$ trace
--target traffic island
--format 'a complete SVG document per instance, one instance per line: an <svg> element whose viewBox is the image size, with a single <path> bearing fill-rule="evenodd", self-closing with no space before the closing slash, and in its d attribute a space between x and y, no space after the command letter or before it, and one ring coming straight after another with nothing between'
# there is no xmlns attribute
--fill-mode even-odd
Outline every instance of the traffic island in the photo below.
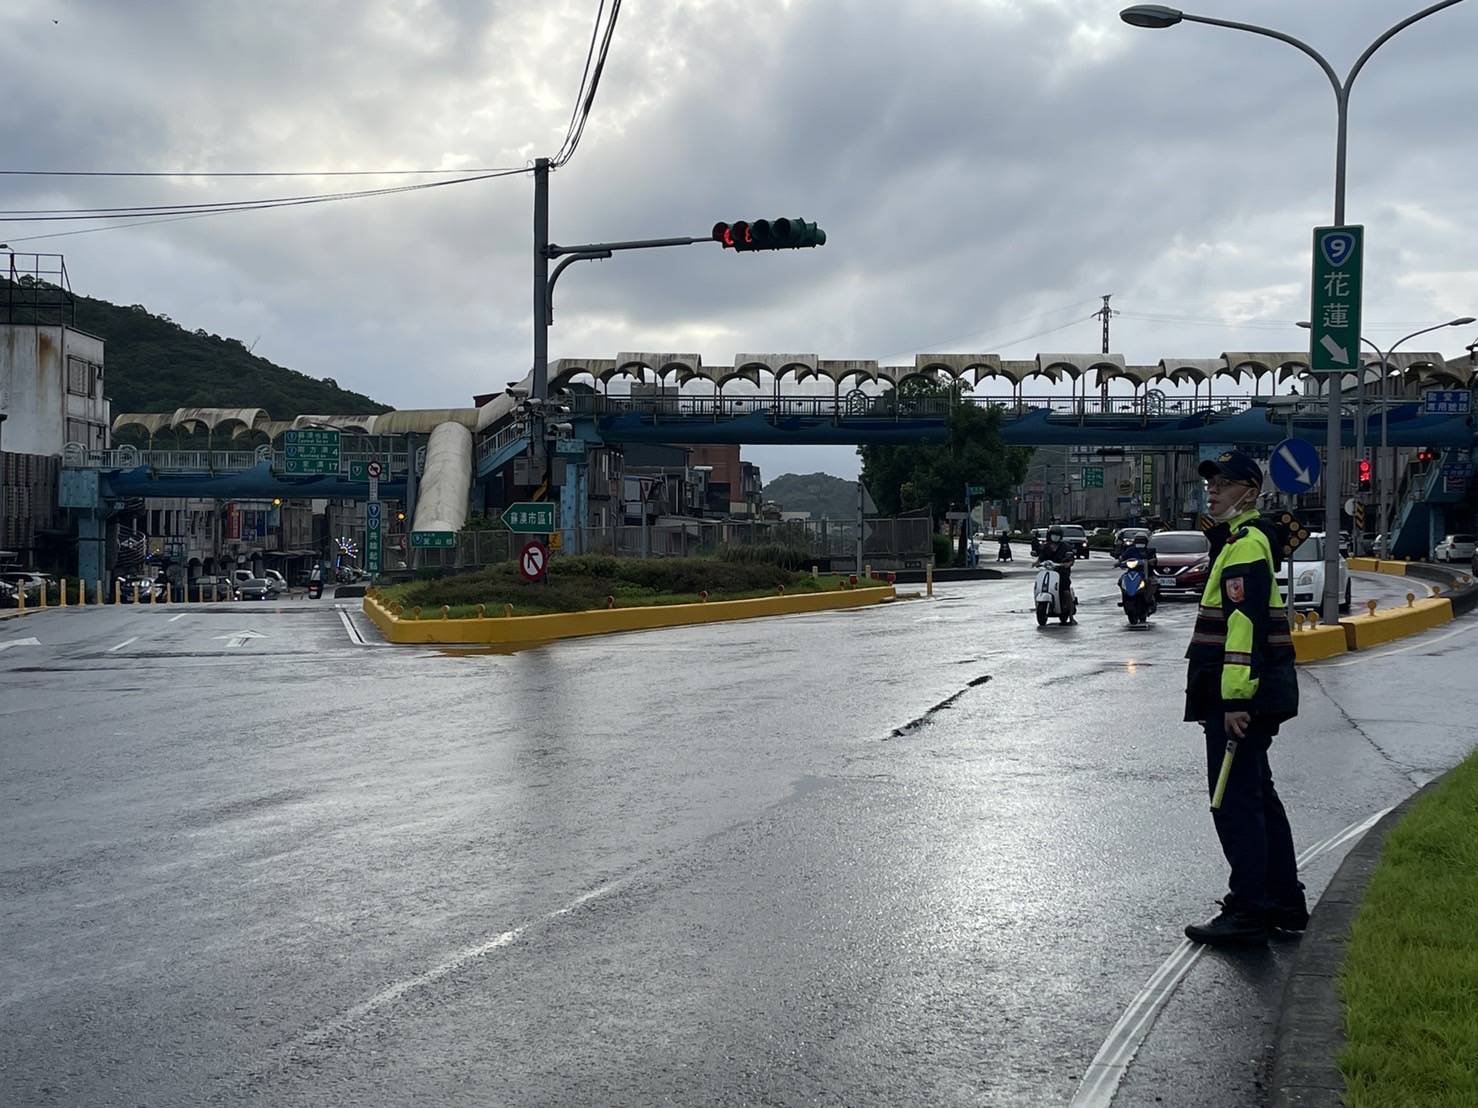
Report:
<svg viewBox="0 0 1478 1108"><path fill-rule="evenodd" d="M450 618L449 614L397 611L377 594L364 597L364 612L392 644L472 644L515 647L537 645L561 639L801 613L851 609L890 601L896 598L893 585L874 585L823 592L778 595L744 599L599 609L538 615L490 615Z"/></svg>

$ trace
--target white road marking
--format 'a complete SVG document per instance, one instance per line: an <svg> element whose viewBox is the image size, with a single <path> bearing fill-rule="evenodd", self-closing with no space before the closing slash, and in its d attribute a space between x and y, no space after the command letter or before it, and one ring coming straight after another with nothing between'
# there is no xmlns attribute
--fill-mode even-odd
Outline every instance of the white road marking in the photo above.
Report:
<svg viewBox="0 0 1478 1108"><path fill-rule="evenodd" d="M345 1011L341 1016L306 1036L304 1042L311 1045L325 1042L366 1015L394 1002L408 993L434 983L472 962L517 941L533 924L526 924L495 934L482 942L455 952L427 971L395 983ZM538 922L549 922L571 913L590 901L605 895L623 883L615 880L582 894L563 907L550 913Z"/></svg>
<svg viewBox="0 0 1478 1108"><path fill-rule="evenodd" d="M181 613L171 617L167 622L174 622L180 619L184 618L185 613Z"/></svg>
<svg viewBox="0 0 1478 1108"><path fill-rule="evenodd" d="M108 648L108 652L115 652L124 648L137 641L138 641L139 636L134 636L112 647Z"/></svg>
<svg viewBox="0 0 1478 1108"><path fill-rule="evenodd" d="M243 646L250 640L269 637L249 629L213 637L220 640L227 640L227 648L231 649Z"/></svg>
<svg viewBox="0 0 1478 1108"><path fill-rule="evenodd" d="M27 637L29 638L18 639L0 643L0 652L13 647L26 646L39 646L41 645L38 639L34 637Z"/></svg>
<svg viewBox="0 0 1478 1108"><path fill-rule="evenodd" d="M1359 664L1363 662L1379 660L1386 657L1433 644L1478 629L1478 622L1473 622L1461 627L1433 637L1422 637L1418 640L1405 645L1374 653L1360 652L1355 657L1340 661L1332 661L1317 663L1318 668L1337 668Z"/></svg>
<svg viewBox="0 0 1478 1108"><path fill-rule="evenodd" d="M1153 1023L1176 989L1207 948L1185 939L1154 973L1115 1024L1083 1076L1070 1104L1070 1108L1109 1108L1117 1088ZM1362 835L1392 809L1386 808L1348 827L1305 851L1297 860L1301 869L1325 854Z"/></svg>

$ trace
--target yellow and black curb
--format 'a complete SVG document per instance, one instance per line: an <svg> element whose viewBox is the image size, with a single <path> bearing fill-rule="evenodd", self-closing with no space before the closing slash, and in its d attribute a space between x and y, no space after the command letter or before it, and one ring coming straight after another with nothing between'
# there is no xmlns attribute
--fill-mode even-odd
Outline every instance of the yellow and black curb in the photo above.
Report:
<svg viewBox="0 0 1478 1108"><path fill-rule="evenodd" d="M786 594L748 599L707 601L703 603L632 607L527 616L481 616L466 618L403 618L377 594L365 595L362 610L391 644L481 644L493 646L528 646L568 638L711 623L761 617L857 608L895 600L896 588L887 584L822 592Z"/></svg>

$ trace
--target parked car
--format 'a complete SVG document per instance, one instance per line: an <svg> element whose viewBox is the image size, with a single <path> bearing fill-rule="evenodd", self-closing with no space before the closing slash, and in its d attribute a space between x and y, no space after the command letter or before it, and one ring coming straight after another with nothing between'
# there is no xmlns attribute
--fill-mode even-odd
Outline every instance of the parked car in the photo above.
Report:
<svg viewBox="0 0 1478 1108"><path fill-rule="evenodd" d="M1472 560L1475 555L1475 536L1470 533L1447 534L1442 541L1438 543L1433 552L1434 561L1448 563Z"/></svg>
<svg viewBox="0 0 1478 1108"><path fill-rule="evenodd" d="M192 580L189 585L190 599L201 601L227 600L234 596L234 582L225 576L201 576Z"/></svg>
<svg viewBox="0 0 1478 1108"><path fill-rule="evenodd" d="M1289 594L1290 573L1294 574L1293 580L1291 606L1296 610L1317 609L1322 606L1326 568L1324 560L1326 554L1323 533L1314 533L1295 550L1291 559L1284 561L1277 575L1277 581L1286 599ZM1351 606L1352 592L1348 566L1342 553L1338 558L1340 611L1348 612Z"/></svg>
<svg viewBox="0 0 1478 1108"><path fill-rule="evenodd" d="M1199 596L1204 589L1210 571L1210 544L1205 534L1199 531L1162 531L1151 535L1149 544L1156 558L1155 581L1161 598L1176 596Z"/></svg>
<svg viewBox="0 0 1478 1108"><path fill-rule="evenodd" d="M236 600L270 600L277 599L281 594L276 582L265 578L251 578L237 583L235 591Z"/></svg>
<svg viewBox="0 0 1478 1108"><path fill-rule="evenodd" d="M286 579L281 572L273 569L262 570L261 577L276 583L281 592L287 592L289 587Z"/></svg>

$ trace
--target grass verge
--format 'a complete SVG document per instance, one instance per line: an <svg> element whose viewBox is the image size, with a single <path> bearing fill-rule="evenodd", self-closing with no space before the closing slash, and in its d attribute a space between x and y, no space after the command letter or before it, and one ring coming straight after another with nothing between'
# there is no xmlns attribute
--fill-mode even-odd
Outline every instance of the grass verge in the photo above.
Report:
<svg viewBox="0 0 1478 1108"><path fill-rule="evenodd" d="M707 558L624 559L596 556L557 558L551 563L548 584L525 583L512 563L493 566L479 572L395 586L380 591L385 602L402 604L401 619L414 619L414 608L422 608L422 618L440 619L442 605L448 606L450 619L475 617L480 603L488 616L502 616L510 604L514 615L533 615L607 608L609 596L617 608L699 603L705 590L710 601L743 599L774 595L782 585L787 593L811 593L839 589L842 579L835 575L818 577L766 563Z"/></svg>
<svg viewBox="0 0 1478 1108"><path fill-rule="evenodd" d="M1478 903L1478 755L1475 751L1441 785L1415 803L1388 837L1355 921L1339 988L1344 999L1347 1043L1338 1060L1346 1082L1345 1104L1350 1108L1470 1108L1478 1104L1478 935L1473 906Z"/></svg>

